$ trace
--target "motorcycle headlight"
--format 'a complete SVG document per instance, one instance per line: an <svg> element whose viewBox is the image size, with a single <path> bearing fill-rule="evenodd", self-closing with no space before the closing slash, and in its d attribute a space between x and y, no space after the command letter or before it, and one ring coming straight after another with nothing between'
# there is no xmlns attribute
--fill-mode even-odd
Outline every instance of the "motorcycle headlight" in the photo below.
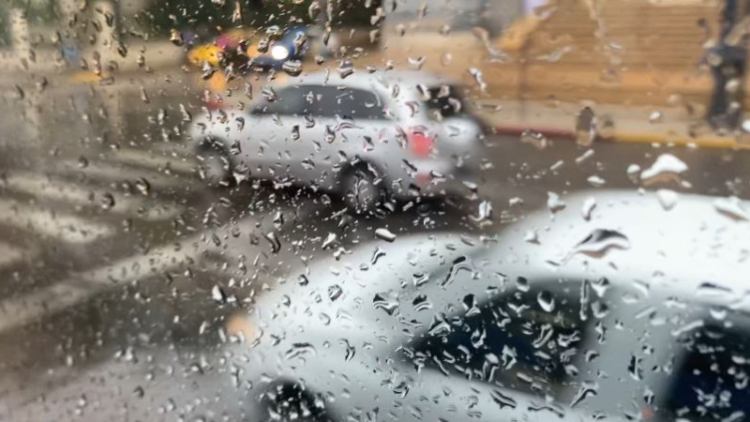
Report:
<svg viewBox="0 0 750 422"><path fill-rule="evenodd" d="M278 60L284 60L289 57L289 51L286 47L279 45L275 46L271 49L271 55L273 59Z"/></svg>

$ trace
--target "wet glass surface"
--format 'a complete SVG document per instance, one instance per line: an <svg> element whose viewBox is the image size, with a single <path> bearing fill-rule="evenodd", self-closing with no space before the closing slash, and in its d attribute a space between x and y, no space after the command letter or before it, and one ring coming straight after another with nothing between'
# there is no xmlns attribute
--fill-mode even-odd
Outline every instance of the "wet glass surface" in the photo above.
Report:
<svg viewBox="0 0 750 422"><path fill-rule="evenodd" d="M0 421L428 420L617 420L742 422L748 418L750 355L750 218L745 87L749 6L739 1L422 0L6 0L0 8Z"/></svg>

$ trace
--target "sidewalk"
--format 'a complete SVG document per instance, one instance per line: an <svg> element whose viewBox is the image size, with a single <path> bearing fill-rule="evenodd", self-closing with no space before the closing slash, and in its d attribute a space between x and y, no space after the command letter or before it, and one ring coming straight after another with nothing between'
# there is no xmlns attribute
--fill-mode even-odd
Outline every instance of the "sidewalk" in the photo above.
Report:
<svg viewBox="0 0 750 422"><path fill-rule="evenodd" d="M639 107L581 102L552 102L509 100L492 102L483 102L478 105L477 112L483 120L499 133L510 135L519 135L528 130L552 138L576 139L576 119L578 114L585 106L589 106L595 113L600 138L604 141L634 143L662 143L695 147L745 149L750 148L750 139L729 135L721 136L702 122L703 110L695 110L691 116L687 108L678 106L661 108L643 106Z"/></svg>

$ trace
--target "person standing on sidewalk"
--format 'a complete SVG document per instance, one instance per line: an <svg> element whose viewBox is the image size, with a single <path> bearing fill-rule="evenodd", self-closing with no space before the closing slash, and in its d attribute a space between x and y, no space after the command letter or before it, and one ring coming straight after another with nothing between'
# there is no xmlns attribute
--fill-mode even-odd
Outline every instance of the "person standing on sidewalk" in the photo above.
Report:
<svg viewBox="0 0 750 422"><path fill-rule="evenodd" d="M709 49L704 59L711 68L714 85L707 116L708 122L714 129L732 131L739 127L742 114L745 91L744 81L746 69L747 49L747 37L745 27L748 19L739 19L748 13L746 5L740 5L737 0L726 0L722 14L722 20L718 43Z"/></svg>

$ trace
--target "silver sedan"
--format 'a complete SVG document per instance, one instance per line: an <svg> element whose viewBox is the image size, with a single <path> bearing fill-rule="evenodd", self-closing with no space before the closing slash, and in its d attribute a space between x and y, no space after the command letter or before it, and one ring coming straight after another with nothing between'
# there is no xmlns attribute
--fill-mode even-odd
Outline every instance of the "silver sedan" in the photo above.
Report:
<svg viewBox="0 0 750 422"><path fill-rule="evenodd" d="M392 207L392 201L468 193L482 146L480 124L469 113L460 87L443 78L422 72L387 71L373 74L317 73L304 75L257 89L254 102L248 107L229 107L228 102L210 107L194 121L189 134L200 158L203 177L216 185L226 185L249 178L271 180L278 184L306 186L318 190L340 194L349 208L359 212L369 212L380 206ZM247 85L250 96L253 88Z"/></svg>

